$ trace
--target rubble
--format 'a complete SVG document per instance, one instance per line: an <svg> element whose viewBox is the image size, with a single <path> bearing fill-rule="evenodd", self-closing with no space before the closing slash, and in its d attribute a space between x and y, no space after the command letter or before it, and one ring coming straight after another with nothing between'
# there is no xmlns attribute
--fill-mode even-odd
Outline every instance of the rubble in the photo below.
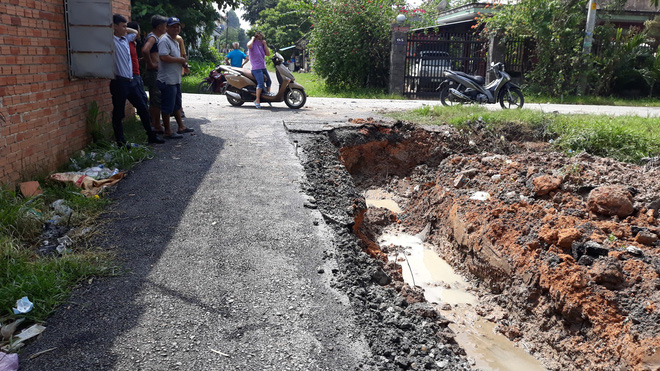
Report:
<svg viewBox="0 0 660 371"><path fill-rule="evenodd" d="M361 246L372 258L369 264L384 265L379 259L383 254L371 238L388 216L366 218L364 200L357 196L354 189L386 188L402 198L400 205L405 211L394 220L414 234L430 226L426 239L437 246L443 258L454 267L477 282L482 305L503 310L508 314L494 319L502 333L529 346L529 351L553 370L604 369L652 369L657 366L660 343L660 313L658 306L660 283L659 223L656 215L660 204L659 168L622 163L585 154L570 157L553 151L547 142L531 143L519 141L512 129L501 138L492 134L465 135L448 126L424 129L403 123L391 125L372 123L355 129L341 128L328 133L328 138L338 150L338 157L352 177L350 191L342 188L340 170L307 163L307 174L325 174L322 188L310 188L321 210L346 202L353 206L354 234L361 239ZM323 139L314 142L326 158L335 154ZM405 356L392 355L389 360L403 368L410 366ZM405 297L400 280L392 273L393 281L388 285ZM473 200L475 194L490 196Z"/></svg>

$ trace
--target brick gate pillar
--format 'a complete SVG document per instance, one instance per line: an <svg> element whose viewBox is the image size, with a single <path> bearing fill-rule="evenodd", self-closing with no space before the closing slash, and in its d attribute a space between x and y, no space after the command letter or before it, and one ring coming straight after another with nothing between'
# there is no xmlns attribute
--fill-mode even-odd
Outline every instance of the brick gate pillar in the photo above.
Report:
<svg viewBox="0 0 660 371"><path fill-rule="evenodd" d="M394 94L403 95L404 78L405 72L406 53L407 35L409 28L408 26L403 26L397 23L392 25L391 42L389 84L389 93Z"/></svg>

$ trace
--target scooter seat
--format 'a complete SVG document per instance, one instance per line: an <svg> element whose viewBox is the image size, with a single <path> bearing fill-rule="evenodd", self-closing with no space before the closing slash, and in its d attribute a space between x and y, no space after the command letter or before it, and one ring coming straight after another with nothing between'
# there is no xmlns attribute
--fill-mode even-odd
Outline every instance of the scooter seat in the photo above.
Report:
<svg viewBox="0 0 660 371"><path fill-rule="evenodd" d="M254 81L256 81L256 80L249 69L241 67L229 67L229 69L236 72L241 74Z"/></svg>
<svg viewBox="0 0 660 371"><path fill-rule="evenodd" d="M474 75L470 75L463 72L458 71L454 71L454 73L458 75L469 79L481 85L483 85L485 82L485 78L482 76Z"/></svg>
<svg viewBox="0 0 660 371"><path fill-rule="evenodd" d="M229 67L233 70L243 75L252 81L256 84L257 83L256 79L253 74L252 74L250 69L245 68L241 67ZM265 80L271 77L269 76L264 75Z"/></svg>

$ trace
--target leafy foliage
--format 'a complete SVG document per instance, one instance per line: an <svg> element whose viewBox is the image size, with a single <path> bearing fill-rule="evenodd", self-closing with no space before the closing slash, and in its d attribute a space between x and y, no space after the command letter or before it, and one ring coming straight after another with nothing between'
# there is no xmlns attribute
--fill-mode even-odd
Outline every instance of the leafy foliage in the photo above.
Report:
<svg viewBox="0 0 660 371"><path fill-rule="evenodd" d="M202 34L211 35L214 25L214 21L220 17L218 13L213 6L214 2L220 8L240 6L240 0L172 0L165 2L158 0L131 0L131 19L138 22L143 30L148 32L152 29L150 21L152 16L158 14L168 17L175 16L181 20L182 26L181 36L187 46L195 47Z"/></svg>
<svg viewBox="0 0 660 371"><path fill-rule="evenodd" d="M244 20L248 21L251 25L255 24L260 17L260 12L266 9L274 8L277 4L279 0L242 0L243 8L245 12L242 17Z"/></svg>
<svg viewBox="0 0 660 371"><path fill-rule="evenodd" d="M340 88L365 87L382 87L387 86L389 71L390 37L390 27L398 12L405 5L400 0L332 0L317 3L310 8L313 24L312 36L310 45L315 61L313 67L318 75L325 79L328 86Z"/></svg>
<svg viewBox="0 0 660 371"><path fill-rule="evenodd" d="M214 64L219 64L224 58L222 54L218 51L216 47L210 45L211 37L206 35L204 35L201 42L199 47L190 51L190 59L200 61L206 61L210 62Z"/></svg>
<svg viewBox="0 0 660 371"><path fill-rule="evenodd" d="M246 49L246 45L249 40L244 30L240 27L240 21L237 15L232 9L227 12L227 22L228 28L223 31L223 33L217 41L215 47L220 50L226 49L231 50L233 42L239 42L241 48Z"/></svg>
<svg viewBox="0 0 660 371"><path fill-rule="evenodd" d="M584 25L586 20L584 15L585 1L539 0L522 0L515 4L503 6L491 16L481 16L480 21L484 26L484 33L488 35L508 38L531 37L535 42L534 58L535 62L535 69L526 77L540 90L552 95L557 95L575 92L580 77L580 73L584 70L585 62L581 55Z"/></svg>
<svg viewBox="0 0 660 371"><path fill-rule="evenodd" d="M265 9L259 14L259 18L256 23L257 29L261 31L270 46L280 48L291 46L301 39L310 31L312 23L307 10L311 5L310 0L282 0L273 8Z"/></svg>
<svg viewBox="0 0 660 371"><path fill-rule="evenodd" d="M579 93L577 81L587 78L589 90L597 94L606 95L621 91L624 83L646 86L651 91L660 74L654 67L655 60L650 49L641 47L647 39L645 32L632 28L628 30L617 28L607 22L595 28L592 53L586 56L582 51L586 16L585 7L587 0L522 0L514 4L500 7L492 16L482 16L478 19L484 27L484 34L505 39L526 37L534 40L535 48L531 59L535 68L525 75L533 90L552 96ZM621 10L627 0L616 0L603 7L613 11Z"/></svg>
<svg viewBox="0 0 660 371"><path fill-rule="evenodd" d="M240 28L240 21L234 10L232 9L227 12L227 24L229 28Z"/></svg>

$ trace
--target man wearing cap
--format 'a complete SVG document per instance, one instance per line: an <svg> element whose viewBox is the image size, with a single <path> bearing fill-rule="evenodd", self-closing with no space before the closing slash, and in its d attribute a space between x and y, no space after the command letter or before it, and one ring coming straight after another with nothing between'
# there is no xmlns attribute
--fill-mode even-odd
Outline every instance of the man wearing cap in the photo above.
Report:
<svg viewBox="0 0 660 371"><path fill-rule="evenodd" d="M161 91L161 110L165 135L165 138L172 139L178 139L184 137L180 134L193 132L193 129L187 128L180 122L177 132L172 132L170 125L170 117L182 108L181 101L181 84L182 68L188 66L186 59L181 56L179 45L175 38L180 32L181 28L180 21L177 17L171 17L167 20L166 27L166 32L161 38L158 44L159 61L157 82L158 86Z"/></svg>
<svg viewBox="0 0 660 371"><path fill-rule="evenodd" d="M163 143L163 140L156 135L151 128L151 121L148 109L140 91L137 82L133 78L133 71L129 43L136 39L137 30L130 29L130 34L127 25L127 19L118 14L113 14L113 36L115 45L114 62L114 70L115 78L110 81L110 90L112 97L113 108L112 115L112 124L116 142L121 146L126 146L122 122L125 115L125 104L127 100L135 107L147 134L149 143Z"/></svg>

